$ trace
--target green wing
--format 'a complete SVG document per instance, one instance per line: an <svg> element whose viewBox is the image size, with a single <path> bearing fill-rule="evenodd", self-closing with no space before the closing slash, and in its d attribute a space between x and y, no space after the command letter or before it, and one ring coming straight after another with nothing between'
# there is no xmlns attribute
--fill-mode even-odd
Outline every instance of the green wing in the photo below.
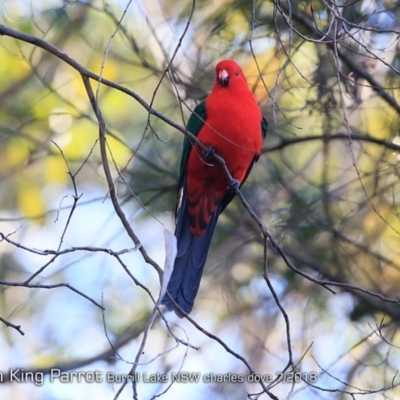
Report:
<svg viewBox="0 0 400 400"><path fill-rule="evenodd" d="M264 140L268 132L268 126L269 126L268 122L264 116L262 117L261 126L261 132L263 140ZM246 175L242 183L246 180L255 162L257 162L259 158L259 156L258 156L254 158L252 163L247 171Z"/></svg>
<svg viewBox="0 0 400 400"><path fill-rule="evenodd" d="M188 121L187 126L187 130L194 135L197 136L203 126L206 119L205 100L196 106ZM180 167L179 188L181 188L183 184L185 173L186 175L187 164L192 146L193 144L191 139L185 134L183 145Z"/></svg>
<svg viewBox="0 0 400 400"><path fill-rule="evenodd" d="M261 126L263 139L265 139L266 136L268 131L268 126L269 126L268 122L264 116L262 119Z"/></svg>

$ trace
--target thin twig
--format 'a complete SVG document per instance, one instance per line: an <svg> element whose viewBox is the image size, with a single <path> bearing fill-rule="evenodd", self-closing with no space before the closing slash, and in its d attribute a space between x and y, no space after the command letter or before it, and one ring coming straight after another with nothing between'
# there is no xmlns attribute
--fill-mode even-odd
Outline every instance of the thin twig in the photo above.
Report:
<svg viewBox="0 0 400 400"><path fill-rule="evenodd" d="M14 328L17 331L22 335L25 335L21 328L21 325L16 325L3 318L0 315L0 321L2 322L8 327ZM0 380L0 384L2 381L3 380Z"/></svg>

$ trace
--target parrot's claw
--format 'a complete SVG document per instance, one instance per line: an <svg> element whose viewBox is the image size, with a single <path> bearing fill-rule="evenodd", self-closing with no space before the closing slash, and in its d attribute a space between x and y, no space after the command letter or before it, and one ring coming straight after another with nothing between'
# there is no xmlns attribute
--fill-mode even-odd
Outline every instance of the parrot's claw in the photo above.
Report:
<svg viewBox="0 0 400 400"><path fill-rule="evenodd" d="M234 192L239 188L240 184L239 180L233 178L230 183L229 183L227 188L228 190L229 191Z"/></svg>
<svg viewBox="0 0 400 400"><path fill-rule="evenodd" d="M215 153L215 148L211 146L209 147L208 147L202 150L202 152L203 156L207 159L210 159Z"/></svg>

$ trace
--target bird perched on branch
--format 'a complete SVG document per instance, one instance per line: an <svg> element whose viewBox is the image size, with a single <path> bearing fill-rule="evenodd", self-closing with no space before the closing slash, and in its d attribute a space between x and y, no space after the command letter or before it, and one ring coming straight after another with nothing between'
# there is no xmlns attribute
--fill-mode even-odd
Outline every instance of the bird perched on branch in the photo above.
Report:
<svg viewBox="0 0 400 400"><path fill-rule="evenodd" d="M242 70L237 63L231 60L225 60L218 63L215 69L215 81L211 93L205 101L196 106L187 123L187 130L197 137L205 147L204 149L192 141L189 136L185 136L180 167L179 190L179 198L176 214L176 224L175 235L177 239L177 253L171 277L166 290L186 314L191 312L199 287L211 240L220 214L235 196L235 190L243 184L260 155L268 124L261 112L254 95L251 91ZM232 178L230 182L220 163L214 157L214 153L223 158ZM182 315L165 294L162 302L170 310L175 309L177 315Z"/></svg>

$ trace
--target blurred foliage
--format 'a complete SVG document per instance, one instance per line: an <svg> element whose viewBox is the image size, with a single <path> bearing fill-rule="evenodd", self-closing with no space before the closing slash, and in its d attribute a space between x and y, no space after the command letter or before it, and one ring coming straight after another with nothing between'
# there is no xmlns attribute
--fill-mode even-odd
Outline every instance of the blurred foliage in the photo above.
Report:
<svg viewBox="0 0 400 400"><path fill-rule="evenodd" d="M338 282L329 286L337 295L291 270L269 243L267 255L269 278L289 318L293 356L302 371L319 371L319 387L353 391L330 376L349 383L363 395L378 388L386 398L396 399L400 391L390 388L400 361L399 350L400 221L399 217L400 83L400 7L397 1L366 0L337 2L313 1L147 1L125 2L44 0L36 2L6 0L0 10L3 25L47 40L94 73L129 88L162 114L184 127L191 109L207 96L213 81L213 67L219 59L234 58L242 67L271 127L260 159L242 190L247 200L298 269L317 280ZM73 246L93 246L115 250L132 247L110 206L98 141L98 126L79 73L55 56L24 41L0 35L0 232L29 249L67 249ZM130 329L142 325L154 305L146 293L136 286L111 255L87 252L71 252L51 261L4 241L0 241L0 316L23 327L25 337L2 325L3 370L21 364L27 368L44 368L89 357L110 348L104 333L103 316L111 342L131 333L122 356L132 362L140 342ZM288 354L285 322L263 277L263 245L258 227L236 199L221 216L192 318L226 342L261 373L273 373L286 367ZM147 111L129 95L91 80L107 125L108 154L120 201L134 229L151 255L162 263L164 252L159 220L172 230L182 133ZM190 337L177 330L176 335L203 349L197 354L180 349L163 355L139 371L177 371L185 359L184 370L247 373L245 366L185 321L176 321ZM261 389L257 384L202 385L204 397L241 399ZM137 252L125 257L128 270L158 297L158 277ZM49 289L14 287L7 283L24 282L47 263L46 269L31 281L36 284L68 283L106 306L105 314L68 288ZM176 344L160 320L151 331L145 354L150 359ZM306 386L296 387L289 398L331 398L329 393ZM127 373L130 367L119 359L107 357L98 368ZM187 391L176 383L165 398L185 398ZM289 392L288 385L278 385L270 390L283 399ZM24 389L10 384L7 398L17 398ZM77 196L77 211L71 213L72 196ZM70 398L87 398L83 389ZM65 398L53 391L50 398ZM372 329L383 324L372 336Z"/></svg>

